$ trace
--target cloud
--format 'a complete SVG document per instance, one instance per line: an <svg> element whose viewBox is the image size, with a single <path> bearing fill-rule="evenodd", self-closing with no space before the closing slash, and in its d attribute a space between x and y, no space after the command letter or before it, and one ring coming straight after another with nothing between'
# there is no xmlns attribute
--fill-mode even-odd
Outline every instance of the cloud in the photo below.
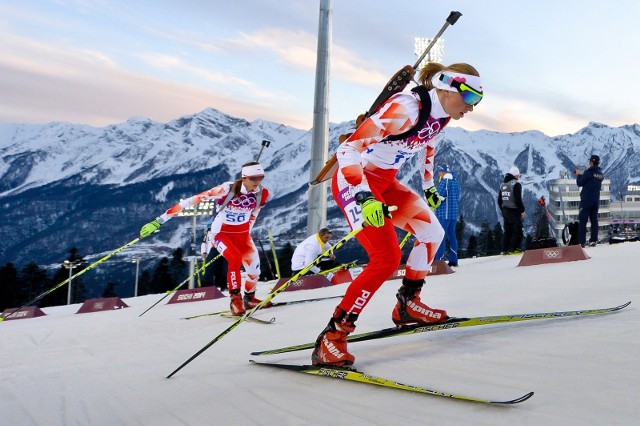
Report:
<svg viewBox="0 0 640 426"><path fill-rule="evenodd" d="M0 92L4 93L0 100L0 113L3 121L17 122L67 121L96 125L105 125L126 120L132 116L143 116L163 122L210 107L214 107L226 113L251 120L261 118L305 129L309 127L309 120L296 114L280 111L271 104L277 97L264 92L261 97L246 97L250 102L217 92L124 70L113 60L98 52L60 48L41 42L12 36L11 47L0 58ZM218 79L229 82L229 78L192 67L174 58L155 56L156 65L185 68L214 80ZM242 82L251 89L252 83Z"/></svg>
<svg viewBox="0 0 640 426"><path fill-rule="evenodd" d="M251 52L258 50L264 50L272 52L280 62L302 72L315 72L317 56L317 35L301 30L291 30L279 28L269 28L250 33L241 33L239 38L223 42L218 45L222 50ZM365 86L381 86L387 82L390 77L380 71L377 62L365 59L355 52L351 50L332 43L330 64L331 68L331 79L338 79Z"/></svg>

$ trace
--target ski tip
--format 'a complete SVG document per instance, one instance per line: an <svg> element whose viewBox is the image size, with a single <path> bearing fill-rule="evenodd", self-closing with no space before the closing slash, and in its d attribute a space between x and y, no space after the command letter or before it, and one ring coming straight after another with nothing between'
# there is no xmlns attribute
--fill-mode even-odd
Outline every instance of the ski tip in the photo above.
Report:
<svg viewBox="0 0 640 426"><path fill-rule="evenodd" d="M618 306L617 306L610 308L609 309L610 312L617 311L621 310L627 307L631 304L631 301L629 301L625 303Z"/></svg>
<svg viewBox="0 0 640 426"><path fill-rule="evenodd" d="M492 404L507 405L511 405L523 402L531 398L534 394L534 392L532 391L518 398L512 400L506 401L492 401Z"/></svg>

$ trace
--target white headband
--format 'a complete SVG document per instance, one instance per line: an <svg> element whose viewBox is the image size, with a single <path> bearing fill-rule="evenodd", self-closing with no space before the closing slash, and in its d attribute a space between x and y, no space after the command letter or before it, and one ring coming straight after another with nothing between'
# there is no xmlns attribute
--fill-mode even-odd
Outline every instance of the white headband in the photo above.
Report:
<svg viewBox="0 0 640 426"><path fill-rule="evenodd" d="M444 72L439 72L433 77L432 81L433 87L444 90L451 91L457 91L457 89L439 79L442 74L454 80L459 82L464 83L476 90L482 92L483 90L482 83L481 79L477 76L467 74L459 73L448 71L442 71Z"/></svg>
<svg viewBox="0 0 640 426"><path fill-rule="evenodd" d="M254 165L246 166L242 167L242 177L263 176L264 176L264 170L260 164L258 164Z"/></svg>

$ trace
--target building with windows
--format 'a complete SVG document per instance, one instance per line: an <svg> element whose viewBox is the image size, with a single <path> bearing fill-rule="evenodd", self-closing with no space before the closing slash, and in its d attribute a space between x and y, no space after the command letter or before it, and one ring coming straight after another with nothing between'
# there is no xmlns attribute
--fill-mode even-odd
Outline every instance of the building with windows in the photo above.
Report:
<svg viewBox="0 0 640 426"><path fill-rule="evenodd" d="M640 186L636 185L628 185L627 190L625 194L617 193L617 201L612 201L610 205L611 217L611 235L620 237L624 239L636 238L640 237Z"/></svg>
<svg viewBox="0 0 640 426"><path fill-rule="evenodd" d="M562 239L562 234L565 224L578 221L580 198L580 188L577 186L575 177L569 176L566 170L560 171L560 178L549 182L549 194L548 209L553 221L553 226L556 234L555 236L560 242ZM610 179L605 178L602 183L600 194L600 206L598 216L598 229L599 240L608 240L610 234L612 219L610 185ZM587 227L587 235L589 235L590 229L590 221Z"/></svg>
<svg viewBox="0 0 640 426"><path fill-rule="evenodd" d="M640 186L636 185L629 185L627 188L627 192L623 195L620 193L617 194L617 201L612 201L610 207L612 218L612 224L640 224Z"/></svg>

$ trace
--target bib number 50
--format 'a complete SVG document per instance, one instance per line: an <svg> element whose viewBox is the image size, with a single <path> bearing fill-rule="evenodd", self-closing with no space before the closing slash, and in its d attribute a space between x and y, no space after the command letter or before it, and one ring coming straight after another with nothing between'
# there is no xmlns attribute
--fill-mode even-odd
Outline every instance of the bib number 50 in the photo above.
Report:
<svg viewBox="0 0 640 426"><path fill-rule="evenodd" d="M244 213L225 212L225 214L226 222L231 223L242 223L246 221L247 214L245 213Z"/></svg>

